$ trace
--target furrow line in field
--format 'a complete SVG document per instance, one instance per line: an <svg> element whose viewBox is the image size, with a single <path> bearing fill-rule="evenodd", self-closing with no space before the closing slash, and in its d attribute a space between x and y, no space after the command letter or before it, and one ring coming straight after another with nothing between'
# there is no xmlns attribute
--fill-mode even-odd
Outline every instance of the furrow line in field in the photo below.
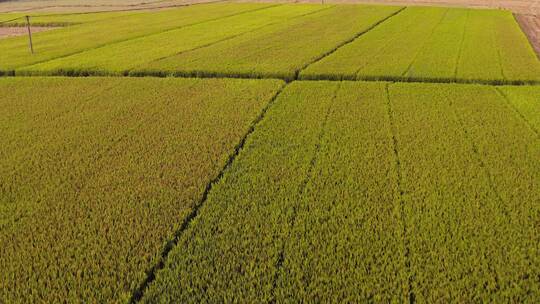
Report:
<svg viewBox="0 0 540 304"><path fill-rule="evenodd" d="M209 192L210 192L215 184L222 178L224 174L231 166L243 148L248 137L254 132L256 127L264 117L266 113L287 85L285 83L274 95L268 102L259 115L255 118L250 127L235 147L233 153L228 158L224 166L214 178L213 177L206 186L201 198L194 206L188 215L186 216L178 230L173 233L173 237L166 243L158 261L147 273L147 276L140 285L133 293L128 303L138 303L143 297L145 291L155 279L157 272L165 267L165 263L171 251L177 244L184 231L189 227L191 222L198 216L199 211L207 200Z"/></svg>
<svg viewBox="0 0 540 304"><path fill-rule="evenodd" d="M400 9L375 23L366 29L356 34L354 37L339 44L333 49L323 54L296 71L294 80L298 80L300 73L311 65L329 56L334 53L339 49L351 43L357 39L361 36L367 33L383 23L388 20L397 15L406 9L408 7L402 7ZM331 79L334 80L336 79Z"/></svg>
<svg viewBox="0 0 540 304"><path fill-rule="evenodd" d="M450 106L452 107L454 116L458 124L464 135L466 141L468 141L470 145L473 152L473 156L476 160L478 164L482 169L487 178L488 184L489 189L494 193L500 207L499 210L505 218L510 218L510 215L508 211L505 207L505 202L502 197L500 193L495 185L494 179L492 175L489 171L486 164L480 155L478 147L474 140L467 130L463 120L457 112L454 105L450 101ZM496 283L496 285L499 289L500 284L499 283L500 280L497 272L493 264L494 263L490 263L488 258L485 256L487 262L487 266Z"/></svg>
<svg viewBox="0 0 540 304"><path fill-rule="evenodd" d="M341 82L336 88L334 94L323 119L320 132L317 137L317 141L315 146L315 150L311 159L304 179L298 187L299 199L301 200L306 190L307 185L312 176L313 169L315 168L320 151L322 142L331 112L341 86ZM298 205L292 207L292 220L289 226L287 238L283 243L279 253L276 265L276 270L272 286L272 294L273 298L272 303L276 303L275 295L275 291L277 287L277 283L283 264L285 257L285 244L288 239L290 239L292 229L295 225L298 211Z"/></svg>
<svg viewBox="0 0 540 304"><path fill-rule="evenodd" d="M503 199L496 187L493 178L488 169L479 152L478 146L477 145L467 129L463 120L457 112L454 105L451 100L449 103L453 109L453 113L458 124L460 128L463 132L465 139L470 143L473 154L478 164L482 169L487 177L489 187L493 192L496 196L499 203L501 207L501 212L508 218L508 213L503 207L505 204Z"/></svg>
<svg viewBox="0 0 540 304"><path fill-rule="evenodd" d="M422 44L422 46L418 49L407 68L403 71L401 75L402 77L406 77L407 76L416 60L421 53L425 46L427 46L434 34L437 29L441 24L448 14L448 13L450 9L446 9L446 11L442 15L440 19L437 24L433 27L431 32L427 38L426 38Z"/></svg>
<svg viewBox="0 0 540 304"><path fill-rule="evenodd" d="M115 41L84 49L78 51L52 58L49 58L45 60L33 62L33 63L19 67L18 69L44 63L51 61L56 60L75 55L92 50L98 49L112 45L138 39L160 34L166 33L172 31L184 28L194 26L227 18L237 16L244 14L279 6L284 4L277 4L260 8L256 8L252 10L248 10L228 15L222 16L215 18L184 25L178 27L170 28L165 30L133 37L122 39ZM64 76L71 76L69 75L61 75ZM15 71L10 71L13 73ZM0 76L2 75L0 71Z"/></svg>
<svg viewBox="0 0 540 304"><path fill-rule="evenodd" d="M407 280L407 291L409 304L415 303L415 294L413 290L413 277L411 273L410 248L407 235L407 227L405 215L405 206L403 180L399 149L399 144L397 140L397 132L395 123L394 112L393 112L389 89L390 84L386 84L385 91L387 102L388 120L389 118L390 124L393 150L395 161L395 166L397 174L397 179L399 195L399 207L400 217L403 227L402 235L404 264L406 268Z"/></svg>
<svg viewBox="0 0 540 304"><path fill-rule="evenodd" d="M520 117L520 118L529 128L531 130L535 133L538 138L540 138L540 134L538 131L530 122L513 104L509 99L507 95L499 88L495 86L494 90L495 88L496 93L504 99L507 105L516 115Z"/></svg>
<svg viewBox="0 0 540 304"><path fill-rule="evenodd" d="M454 78L457 79L459 64L462 55L464 42L465 38L468 20L470 12L470 10L467 10L467 13L465 21L463 27L462 35L459 48L458 54L455 65L454 72Z"/></svg>
<svg viewBox="0 0 540 304"><path fill-rule="evenodd" d="M496 48L497 52L497 63L499 67L501 75L503 80L506 80L507 78L505 75L502 63L501 49L498 47L496 47ZM491 36L492 36L493 43L494 45L497 46L496 36L495 27L493 26L491 30L492 34Z"/></svg>

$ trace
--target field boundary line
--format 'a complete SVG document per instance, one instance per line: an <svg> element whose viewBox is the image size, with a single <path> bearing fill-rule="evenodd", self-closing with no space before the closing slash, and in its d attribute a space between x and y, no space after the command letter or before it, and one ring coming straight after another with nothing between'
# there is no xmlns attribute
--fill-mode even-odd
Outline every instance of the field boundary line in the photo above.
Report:
<svg viewBox="0 0 540 304"><path fill-rule="evenodd" d="M482 79L457 79L445 77L418 77L386 76L383 75L379 76L360 76L356 77L348 75L321 74L323 73L315 75L306 75L296 80L305 81L317 81L321 80L332 81L352 81L385 82L383 81L392 82L417 83L427 83L442 84L446 83L469 84L476 84L496 86L507 85L519 86L528 85L540 85L540 80L508 80L500 79L496 80Z"/></svg>
<svg viewBox="0 0 540 304"><path fill-rule="evenodd" d="M318 135L313 155L310 160L308 169L304 178L299 185L297 193L299 194L298 201L300 202L305 193L308 182L312 179L315 166L319 157L322 141L326 133L326 128L331 113L342 85L341 83L338 83L334 92L333 96L330 101L321 125L321 129ZM295 225L298 213L298 209L300 209L299 203L297 206L293 206L292 215L292 222L288 225L289 229L287 237L283 242L280 251L278 255L278 259L275 266L276 268L272 285L271 295L272 299L269 303L277 303L276 298L275 291L277 288L277 282L280 275L280 271L282 270L285 257L286 242L290 239L293 229Z"/></svg>
<svg viewBox="0 0 540 304"><path fill-rule="evenodd" d="M341 48L353 42L357 39L375 28L386 21L397 15L406 9L408 7L401 7L391 14L380 20L376 22L364 30L357 33L351 38L337 44L333 49L329 51L324 53L310 62L309 62L295 72L294 80L299 80L300 73L310 66L314 64L331 55Z"/></svg>
<svg viewBox="0 0 540 304"><path fill-rule="evenodd" d="M83 71L76 73L61 73L56 71L45 73L38 71L30 71L23 73L20 72L0 70L0 77L84 77L142 77L165 78L209 79L249 79L260 80L265 79L282 80L288 83L295 81L333 81L337 82L342 81L384 82L407 83L453 84L477 85L496 86L540 86L540 80L511 80L464 79L442 78L418 77L373 76L353 77L337 75L323 74L295 79L282 75L253 75L253 73L227 73L202 71L176 72L171 72L151 71L125 75L119 72L91 71Z"/></svg>
<svg viewBox="0 0 540 304"><path fill-rule="evenodd" d="M158 58L145 63L142 66L155 62L162 60L180 55L200 49L204 48L239 37L253 33L264 28L274 26L282 22L288 22L294 20L298 18L302 18L318 13L322 12L335 7L337 5L330 5L332 6L325 7L321 9L303 14L289 18L284 21L278 21L264 25L258 27L242 33L237 34L200 46L191 49L178 52L174 54ZM132 76L147 76L144 74L148 73L156 75L164 75L161 77L167 77L167 75L172 75L174 78L178 72L169 72L155 71L143 72L145 71L138 72L136 71L132 73L132 71L138 69L135 67L124 71L125 76L131 75ZM228 77L231 78L236 78L234 77Z"/></svg>
<svg viewBox="0 0 540 304"><path fill-rule="evenodd" d="M397 129L395 123L394 113L390 96L389 87L392 83L387 83L385 86L385 92L387 104L387 113L390 124L393 151L395 162L395 167L397 174L397 181L398 191L400 220L401 220L403 227L402 234L403 232L403 242L402 244L404 252L403 256L405 269L407 277L407 292L408 302L412 304L416 302L415 294L413 288L413 284L414 278L411 272L410 245L408 239L408 233L405 212L405 205L406 203L404 197L405 193L403 185L403 181L401 164L398 141L397 138Z"/></svg>
<svg viewBox="0 0 540 304"><path fill-rule="evenodd" d="M107 43L77 51L69 54L62 55L52 58L32 63L33 64L23 65L10 71L2 71L8 73L13 71L15 73L16 70L22 68L28 68L40 64L55 60L61 59L89 51L98 49L112 45L129 41L148 37L165 33L172 31L181 29L202 24L208 22L216 21L222 19L238 16L243 14L255 12L261 10L268 9L274 7L281 6L284 4L274 4L276 5L271 5L260 8L239 12L232 14L218 17L211 19L206 20L180 26L156 32L120 40ZM83 26L86 24L78 24ZM104 20L110 20L109 18Z"/></svg>
<svg viewBox="0 0 540 304"><path fill-rule="evenodd" d="M134 290L128 303L138 303L143 297L145 292L155 279L158 272L164 268L169 255L172 250L178 243L182 235L189 227L194 219L199 215L199 211L203 206L207 200L209 194L213 187L218 183L234 162L243 149L248 138L255 130L257 126L264 118L266 113L286 87L289 85L285 82L269 100L255 119L251 123L247 131L234 148L232 152L229 156L225 164L215 177L211 179L205 188L200 200L196 202L187 216L186 216L177 230L173 232L172 238L167 242L158 258L157 263L148 270L146 278L141 282L138 288Z"/></svg>
<svg viewBox="0 0 540 304"><path fill-rule="evenodd" d="M504 99L507 107L511 109L514 113L516 115L525 123L532 132L536 134L537 138L539 138L540 140L540 134L539 132L529 121L512 103L508 97L500 88L496 87L494 89L498 95Z"/></svg>

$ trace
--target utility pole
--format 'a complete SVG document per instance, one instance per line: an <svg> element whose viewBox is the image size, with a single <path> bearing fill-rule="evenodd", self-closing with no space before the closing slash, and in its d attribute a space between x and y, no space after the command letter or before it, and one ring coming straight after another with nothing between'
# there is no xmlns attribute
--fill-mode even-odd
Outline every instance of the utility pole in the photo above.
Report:
<svg viewBox="0 0 540 304"><path fill-rule="evenodd" d="M26 17L26 21L28 33L29 39L29 45L31 53L34 54L32 39L31 31L30 26L29 16L28 15L24 17Z"/></svg>

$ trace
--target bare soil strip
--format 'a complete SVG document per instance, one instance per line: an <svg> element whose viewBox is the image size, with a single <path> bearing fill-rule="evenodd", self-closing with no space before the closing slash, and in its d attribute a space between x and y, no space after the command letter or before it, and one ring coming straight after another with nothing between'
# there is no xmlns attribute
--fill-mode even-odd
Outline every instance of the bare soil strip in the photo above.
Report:
<svg viewBox="0 0 540 304"><path fill-rule="evenodd" d="M515 14L516 19L525 33L527 35L532 46L535 50L539 59L540 59L540 15L536 15Z"/></svg>
<svg viewBox="0 0 540 304"><path fill-rule="evenodd" d="M26 27L0 27L0 39L17 36L26 35L27 35L27 31ZM46 27L32 26L31 30L33 34L34 33L51 30L58 28L59 27Z"/></svg>

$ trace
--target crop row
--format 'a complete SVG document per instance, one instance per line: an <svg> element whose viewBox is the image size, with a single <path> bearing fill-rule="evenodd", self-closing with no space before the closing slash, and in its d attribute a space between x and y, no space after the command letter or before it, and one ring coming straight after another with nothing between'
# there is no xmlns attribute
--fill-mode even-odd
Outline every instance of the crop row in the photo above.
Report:
<svg viewBox="0 0 540 304"><path fill-rule="evenodd" d="M103 20L90 23L71 26L61 29L33 34L34 49L35 53L31 55L28 49L28 42L27 37L17 37L4 40L0 43L0 71L9 72L17 68L57 58L66 56L113 43L145 36L175 29L207 21L271 7L267 4L234 4L204 4L171 10L166 10L158 12L144 13Z"/></svg>
<svg viewBox="0 0 540 304"><path fill-rule="evenodd" d="M193 25L125 41L112 44L78 53L70 56L60 58L19 69L20 73L71 74L122 74L133 68L146 63L183 52L213 44L225 40L274 24L280 23L292 18L315 12L326 7L319 5L278 5L276 6ZM234 8L234 3L229 7Z"/></svg>
<svg viewBox="0 0 540 304"><path fill-rule="evenodd" d="M126 302L145 278L149 269L155 265L164 246L201 199L209 182L216 177L268 102L283 85L282 81L155 79L117 79L7 78L1 80L0 114L0 232L0 302Z"/></svg>
<svg viewBox="0 0 540 304"><path fill-rule="evenodd" d="M282 93L250 136L235 160L209 194L205 203L169 255L164 268L145 292L144 302L330 302L396 301L525 302L540 298L537 276L540 271L540 232L537 224L540 217L540 139L515 108L493 87L473 85L400 84L337 82L292 82ZM515 92L515 88L500 88L505 92Z"/></svg>
<svg viewBox="0 0 540 304"><path fill-rule="evenodd" d="M383 79L424 80L473 82L477 81L498 83L505 82L535 82L540 80L540 64L525 36L520 30L511 13L504 11L442 8L406 8L403 12L316 63L310 66L300 74L302 79Z"/></svg>

